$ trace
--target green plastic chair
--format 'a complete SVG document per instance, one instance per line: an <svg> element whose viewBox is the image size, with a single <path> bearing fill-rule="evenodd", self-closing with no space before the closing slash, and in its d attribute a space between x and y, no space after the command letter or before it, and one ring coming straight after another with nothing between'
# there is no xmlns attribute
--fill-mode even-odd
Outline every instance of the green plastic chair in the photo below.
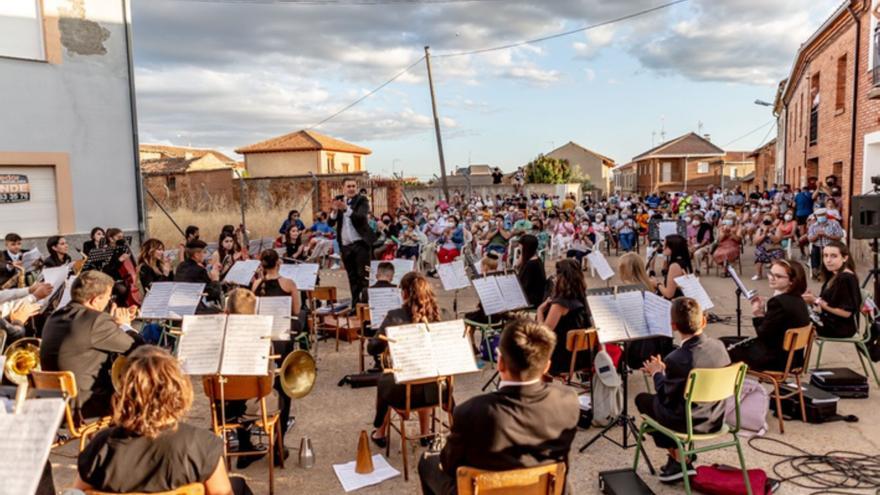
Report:
<svg viewBox="0 0 880 495"><path fill-rule="evenodd" d="M742 384L747 372L747 366L743 363L736 363L724 368L710 369L694 369L690 372L686 386L686 432L676 432L662 425L654 419L646 415L642 415L642 422L637 439L637 446L633 469L637 470L644 437L647 433L658 432L674 441L678 450L682 469L685 491L688 495L692 494L685 461L693 454L731 447L736 447L748 495L753 495L749 479L742 447L736 434L740 427L740 395ZM703 434L693 432L691 403L721 402L731 396L735 399L736 425L732 429L725 422L719 431ZM729 434L730 440L695 448L695 441L706 441L724 437Z"/></svg>
<svg viewBox="0 0 880 495"><path fill-rule="evenodd" d="M844 343L853 344L856 348L857 354L866 377L867 376L869 367L876 384L880 387L880 378L871 360L867 345L870 340L870 335L871 327L874 321L870 316L863 313L864 319L864 328L861 335L857 334L851 337L843 338L836 338L824 337L817 335L816 340L818 347L817 357L816 361L815 368L820 368L821 358L824 344L829 343ZM863 290L863 301L866 296Z"/></svg>

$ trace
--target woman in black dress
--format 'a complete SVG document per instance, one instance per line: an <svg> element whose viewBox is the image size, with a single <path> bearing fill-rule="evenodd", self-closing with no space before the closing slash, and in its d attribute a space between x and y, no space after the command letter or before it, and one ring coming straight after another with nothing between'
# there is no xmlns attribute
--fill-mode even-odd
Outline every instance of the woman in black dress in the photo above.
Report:
<svg viewBox="0 0 880 495"><path fill-rule="evenodd" d="M208 495L235 493L239 495L251 493L242 478L229 478L223 458L223 442L211 430L181 422L193 403L193 393L189 378L183 375L178 361L164 350L154 346L141 346L130 354L120 389L114 394L112 426L97 433L79 455L77 463L78 473L74 486L81 490L97 490L115 493L169 491L193 483L202 483Z"/></svg>
<svg viewBox="0 0 880 495"><path fill-rule="evenodd" d="M68 255L69 245L66 239L62 236L52 236L47 239L47 244L48 256L43 261L43 266L49 268L62 266L71 262L71 257Z"/></svg>
<svg viewBox="0 0 880 495"><path fill-rule="evenodd" d="M530 307L535 308L545 300L547 280L543 262L537 254L538 248L538 239L533 235L528 234L521 237L519 241L522 250L518 270L518 279L525 295L527 301Z"/></svg>
<svg viewBox="0 0 880 495"><path fill-rule="evenodd" d="M760 297L755 297L750 300L752 306L753 320L756 336L731 346L728 351L732 362L744 361L750 369L776 371L783 371L787 360L788 352L783 349L784 337L787 330L806 326L811 322L808 308L802 297L807 287L806 275L803 266L794 260L790 262L783 259L774 261L771 266L768 275L769 287L774 290L774 296L767 301L765 311L764 303ZM798 366L803 364L802 353L791 365Z"/></svg>
<svg viewBox="0 0 880 495"><path fill-rule="evenodd" d="M306 242L303 241L303 233L295 224L290 226L285 236L284 242L285 254L285 258L296 260L305 260L307 253L306 254L307 249Z"/></svg>
<svg viewBox="0 0 880 495"><path fill-rule="evenodd" d="M551 297L542 303L537 310L537 321L553 331L557 337L556 346L552 354L550 373L557 374L569 371L571 359L571 354L566 348L566 338L568 331L576 329L585 329L590 327L590 314L586 299L586 283L579 265L574 259L564 259L556 262L556 278ZM591 357L588 353L580 352L575 367L579 369L589 368L591 361Z"/></svg>
<svg viewBox="0 0 880 495"><path fill-rule="evenodd" d="M148 239L143 243L138 260L138 273L140 282L143 290L148 292L154 282L166 282L173 281L173 275L170 262L164 255L164 244L157 239Z"/></svg>
<svg viewBox="0 0 880 495"><path fill-rule="evenodd" d="M88 256L90 252L97 248L105 246L105 232L103 228L99 227L94 227L90 232L90 240L84 243L82 251L84 255Z"/></svg>
<svg viewBox="0 0 880 495"><path fill-rule="evenodd" d="M858 278L855 272L855 264L846 245L839 241L830 241L824 248L822 252L823 261L821 269L821 278L823 282L818 298L809 291L803 294L804 301L813 306L815 311L819 313L822 324L816 328L819 336L833 338L847 338L856 335L860 308L862 301Z"/></svg>
<svg viewBox="0 0 880 495"><path fill-rule="evenodd" d="M387 327L425 321L431 323L440 321L440 313L433 290L425 276L417 272L409 272L401 279L400 286L403 302L402 307L388 312L376 335L384 335ZM379 379L377 386L376 412L373 425L376 429L371 434L372 441L383 448L387 445L387 432L390 420L390 407L404 409L406 399L406 384L395 384L393 373L383 373ZM410 402L412 409L438 403L439 398L437 384L412 385ZM420 433L425 436L428 432L430 416L428 411L419 411ZM421 438L422 446L427 446L429 442L427 438ZM451 390L443 393L444 398L451 394ZM385 349L376 349L381 353Z"/></svg>
<svg viewBox="0 0 880 495"><path fill-rule="evenodd" d="M675 282L675 278L692 273L692 266L687 241L683 236L676 234L666 236L663 253L666 258L666 262L662 272L664 278L662 282L658 283L656 290L657 294L669 300L671 300L684 295L677 283Z"/></svg>

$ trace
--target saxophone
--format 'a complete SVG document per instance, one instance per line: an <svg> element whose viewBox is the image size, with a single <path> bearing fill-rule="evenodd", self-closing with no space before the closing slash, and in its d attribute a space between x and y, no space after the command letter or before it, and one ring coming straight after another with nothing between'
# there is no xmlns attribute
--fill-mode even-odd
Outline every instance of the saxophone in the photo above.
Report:
<svg viewBox="0 0 880 495"><path fill-rule="evenodd" d="M17 272L17 275L12 277L2 284L0 288L4 290L14 288L23 288L26 286L25 277L26 274L24 268L13 265Z"/></svg>

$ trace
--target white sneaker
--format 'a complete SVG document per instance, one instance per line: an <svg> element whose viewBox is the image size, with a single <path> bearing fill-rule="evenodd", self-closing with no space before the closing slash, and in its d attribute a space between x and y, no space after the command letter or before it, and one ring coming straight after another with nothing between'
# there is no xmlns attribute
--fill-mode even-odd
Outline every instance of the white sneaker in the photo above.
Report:
<svg viewBox="0 0 880 495"><path fill-rule="evenodd" d="M761 280L762 277L758 275L754 275L751 279L752 281L756 281Z"/></svg>

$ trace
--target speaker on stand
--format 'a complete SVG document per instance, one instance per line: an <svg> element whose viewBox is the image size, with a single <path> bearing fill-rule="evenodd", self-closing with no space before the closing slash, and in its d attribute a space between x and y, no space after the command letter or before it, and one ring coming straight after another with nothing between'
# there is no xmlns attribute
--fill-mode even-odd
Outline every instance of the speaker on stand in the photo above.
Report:
<svg viewBox="0 0 880 495"><path fill-rule="evenodd" d="M880 176L875 176L870 179L874 187L873 192L863 195L852 197L851 202L852 208L851 219L852 238L857 239L872 239L871 245L873 257L873 268L863 281L862 288L866 287L873 278L874 284L873 296L876 303L880 294L880 261L878 257L880 253L880 213Z"/></svg>

